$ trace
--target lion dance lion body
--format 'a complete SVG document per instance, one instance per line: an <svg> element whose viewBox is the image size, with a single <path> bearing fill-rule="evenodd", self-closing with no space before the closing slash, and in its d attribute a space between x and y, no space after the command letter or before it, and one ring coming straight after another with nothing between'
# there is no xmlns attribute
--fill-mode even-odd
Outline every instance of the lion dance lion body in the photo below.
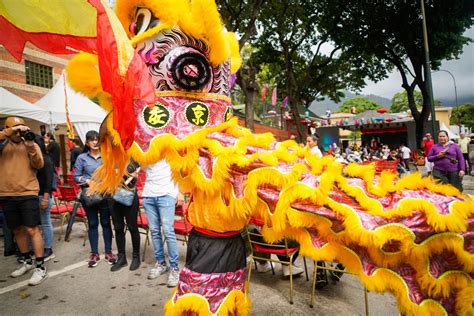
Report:
<svg viewBox="0 0 474 316"><path fill-rule="evenodd" d="M93 93L82 78L99 77L97 68L83 66L97 63L97 56L80 54L68 66L68 80L74 88L100 100L102 105L111 112L102 132L108 136L102 146L104 165L97 175L99 191L113 191L121 181L121 174L116 169L124 168L130 156L144 166L164 159L170 164L174 178L181 190L193 194L188 211L188 219L195 228L218 234L241 231L253 215L264 220L263 234L267 240L276 242L284 237L292 238L300 243L300 254L317 260L338 261L358 277L368 290L380 292L389 291L396 297L400 311L407 314L472 314L474 259L474 202L451 186L438 184L415 173L400 179L387 171L376 177L374 166L342 165L330 157L317 158L292 141L276 142L270 134L257 135L239 126L232 116L229 78L241 65L234 34L224 31L214 0L118 0L116 12L136 51L147 66L156 94L155 104L151 107L137 99L134 103L135 124L133 144L128 148L122 147L121 136L114 128L110 96L96 88ZM179 285L164 310L170 315L191 314L210 315L247 314L251 308L245 285L246 267L223 273L201 273L185 267L181 273ZM213 258L212 250L206 256Z"/></svg>

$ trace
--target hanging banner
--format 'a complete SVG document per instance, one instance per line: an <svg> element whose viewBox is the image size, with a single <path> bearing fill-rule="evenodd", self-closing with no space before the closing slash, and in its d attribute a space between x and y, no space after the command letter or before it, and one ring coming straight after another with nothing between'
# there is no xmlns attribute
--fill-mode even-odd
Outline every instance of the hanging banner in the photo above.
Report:
<svg viewBox="0 0 474 316"><path fill-rule="evenodd" d="M70 120L69 112L68 107L68 100L66 88L66 81L65 77L67 77L63 75L64 85L65 106L66 123L67 127L67 136L69 140L73 140L75 138L74 129L72 124Z"/></svg>
<svg viewBox="0 0 474 316"><path fill-rule="evenodd" d="M230 85L230 89L232 89L236 81L236 74L232 74L230 78L230 83L229 81Z"/></svg>
<svg viewBox="0 0 474 316"><path fill-rule="evenodd" d="M275 106L276 106L277 102L277 88L275 87L272 92L272 105Z"/></svg>
<svg viewBox="0 0 474 316"><path fill-rule="evenodd" d="M263 103L266 96L268 92L268 84L265 84L262 90L262 96L261 94L262 102Z"/></svg>

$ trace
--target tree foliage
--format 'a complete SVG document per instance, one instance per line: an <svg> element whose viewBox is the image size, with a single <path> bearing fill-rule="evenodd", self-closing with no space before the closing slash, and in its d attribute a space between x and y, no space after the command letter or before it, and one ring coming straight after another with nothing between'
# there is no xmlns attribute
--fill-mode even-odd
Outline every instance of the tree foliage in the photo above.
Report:
<svg viewBox="0 0 474 316"><path fill-rule="evenodd" d="M391 101L390 112L395 113L396 113L409 110L409 105L408 96L406 91L396 93L392 98ZM423 103L423 98L421 92L420 92L416 90L414 92L414 96L415 104L418 109L422 107Z"/></svg>
<svg viewBox="0 0 474 316"><path fill-rule="evenodd" d="M474 104L470 103L460 106L454 107L452 113L451 112L450 123L452 125L463 125L469 128L473 129L474 127Z"/></svg>
<svg viewBox="0 0 474 316"><path fill-rule="evenodd" d="M236 82L244 96L246 107L246 126L253 131L254 125L253 115L259 90L259 86L256 80L259 67L254 61L253 50L250 45L257 40L258 36L256 29L256 23L260 15L262 6L265 4L266 0L218 0L217 3L220 12L227 29L235 32L240 36L239 43L239 47L242 51L243 64L237 73ZM249 49L242 49L247 46Z"/></svg>
<svg viewBox="0 0 474 316"><path fill-rule="evenodd" d="M404 111L408 111L410 110L408 98L408 95L406 91L402 91L397 93L393 96L391 101L390 112L395 113L396 113ZM414 90L413 95L416 107L419 111L423 106L423 97L420 91L416 90ZM437 100L434 100L435 104L435 106L439 106L441 105L441 101Z"/></svg>
<svg viewBox="0 0 474 316"><path fill-rule="evenodd" d="M319 0L284 0L268 2L263 8L258 25L261 35L255 45L258 51L256 59L260 65L266 65L268 79L273 79L278 87L280 101L287 95L291 111L296 121L300 136L306 134L299 123L298 103L308 107L314 99L325 96L337 102L343 95L342 90L359 90L364 84L364 79L367 75L374 79L379 72L374 71L374 59L368 58L366 54L356 55L336 45L331 44L328 36L324 36L317 31L320 18L316 12L316 4ZM329 51L324 47L331 47Z"/></svg>
<svg viewBox="0 0 474 316"><path fill-rule="evenodd" d="M417 138L421 139L423 127L429 116L431 105L426 78L425 57L423 42L421 9L419 1L399 1L395 0L375 1L343 0L320 0L316 9L321 19L319 31L329 36L337 45L350 50L354 54L368 54L379 60L388 64L387 71L392 67L396 68L400 74L403 87L407 93L409 107L417 124ZM439 68L442 60L456 58L462 52L463 46L472 40L462 35L473 24L474 8L474 0L454 0L452 1L425 1L431 67L435 70ZM419 88L423 98L423 105L421 109L417 109L414 93L415 88Z"/></svg>
<svg viewBox="0 0 474 316"><path fill-rule="evenodd" d="M364 112L368 110L375 110L380 108L381 106L376 102L367 98L368 97L358 96L345 101L339 108L338 111L341 112L348 113L352 113L352 108L355 108L356 112L356 113L360 113Z"/></svg>

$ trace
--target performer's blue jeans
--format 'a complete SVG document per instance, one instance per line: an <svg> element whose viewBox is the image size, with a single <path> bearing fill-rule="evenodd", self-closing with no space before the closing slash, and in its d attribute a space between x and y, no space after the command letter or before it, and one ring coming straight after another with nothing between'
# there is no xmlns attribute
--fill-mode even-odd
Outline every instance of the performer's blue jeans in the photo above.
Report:
<svg viewBox="0 0 474 316"><path fill-rule="evenodd" d="M154 247L154 252L156 260L161 264L166 264L165 258L163 237L161 231L162 229L166 240L170 267L174 269L178 269L179 255L177 245L176 236L174 230L174 221L176 198L166 195L165 196L153 197L143 197L143 202Z"/></svg>

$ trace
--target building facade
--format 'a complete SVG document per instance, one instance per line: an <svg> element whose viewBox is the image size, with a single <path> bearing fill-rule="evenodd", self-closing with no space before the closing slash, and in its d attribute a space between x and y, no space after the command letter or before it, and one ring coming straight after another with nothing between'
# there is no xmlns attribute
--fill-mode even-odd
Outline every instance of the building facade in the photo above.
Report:
<svg viewBox="0 0 474 316"><path fill-rule="evenodd" d="M56 55L50 54L36 48L32 44L27 44L24 51L23 59L19 62L14 58L8 52L4 47L0 45L0 86L29 102L34 103L46 94L54 85L61 75L67 63L73 57L70 55Z"/></svg>

